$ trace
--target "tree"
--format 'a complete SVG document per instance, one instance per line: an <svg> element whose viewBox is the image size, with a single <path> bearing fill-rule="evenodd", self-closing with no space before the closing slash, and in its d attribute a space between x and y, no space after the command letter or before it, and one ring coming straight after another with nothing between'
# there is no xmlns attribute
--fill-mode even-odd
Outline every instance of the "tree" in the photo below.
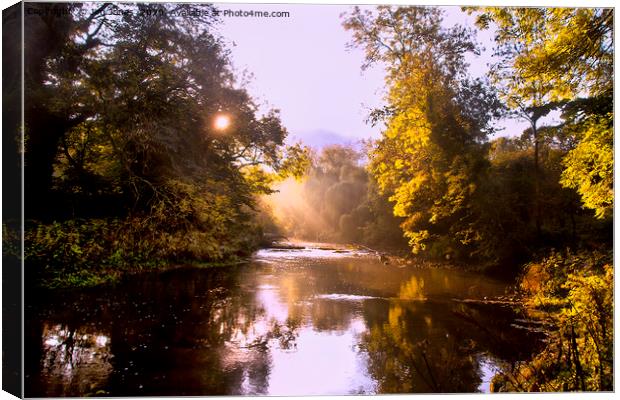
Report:
<svg viewBox="0 0 620 400"><path fill-rule="evenodd" d="M613 125L609 125L613 118L612 114L597 120L591 120L584 124L585 132L582 132L582 138L578 145L566 155L563 161L565 167L560 180L563 186L576 189L582 199L584 206L595 211L595 217L602 219L612 217L614 200L613 181Z"/></svg>
<svg viewBox="0 0 620 400"><path fill-rule="evenodd" d="M210 32L215 22L211 5L163 4L107 4L66 6L50 19L49 5L37 4L44 12L29 14L31 31L26 34L27 51L25 140L26 176L26 217L32 225L27 236L29 259L41 261L58 252L66 255L65 262L54 260L62 277L63 267L94 271L93 263L120 265L121 261L190 258L213 260L249 251L256 242L260 230L253 219L256 195L270 191L269 185L277 176L298 175L303 171L305 152L300 146L285 146L286 129L282 126L277 109L260 116L252 99L236 81L221 41ZM36 40L51 31L56 41L42 52L37 50ZM224 113L232 123L224 130L215 129L214 118ZM70 235L76 242L57 239ZM77 251L62 252L68 244ZM98 243L116 243L102 248Z"/></svg>
<svg viewBox="0 0 620 400"><path fill-rule="evenodd" d="M93 109L89 101L95 96L79 84L85 69L93 65L95 60L114 48L118 36L131 32L130 23L137 21L139 12L146 10L137 6L106 3L102 4L52 4L41 3L30 5L24 25L28 27L25 33L25 127L26 150L25 154L26 192L26 213L32 217L41 217L48 213L47 207L37 200L43 197L50 198L54 162L58 153L61 139L80 124L97 115L98 110ZM168 26L167 33L182 30L181 18L175 18L166 12L160 24ZM209 26L214 20L205 13L194 19L186 19L191 30ZM184 5L167 7L165 11L176 11L189 8Z"/></svg>
<svg viewBox="0 0 620 400"><path fill-rule="evenodd" d="M510 111L509 115L525 120L530 124L530 128L523 133L524 137L531 138L534 150L533 154L534 162L534 210L536 233L540 236L543 215L540 204L542 172L540 166L541 139L539 133L539 121L560 105L552 100L553 85L538 74L527 80L515 70L515 58L528 58L545 39L544 34L541 30L541 17L545 10L536 8L521 9L519 15L513 15L505 9L493 9L497 19L501 22L495 38L497 46L493 55L499 59L492 67L490 74L494 83L499 89L500 96ZM478 25L483 28L488 27L489 18L481 17L478 21Z"/></svg>
<svg viewBox="0 0 620 400"><path fill-rule="evenodd" d="M609 216L613 207L613 180L609 178L610 167L613 163L613 144L609 129L613 124L612 104L613 90L613 10L592 8L486 8L479 11L478 24L481 28L487 28L494 22L496 30L497 53L502 59L496 66L496 71L506 71L496 77L507 85L507 96L520 98L529 102L535 111L537 107L555 107L562 106L564 122L561 127L566 133L575 135L577 145L567 156L562 181L563 186L577 189L582 196L584 206L595 210L596 216L601 219ZM592 140L595 135L600 145L598 155L592 158L584 157L585 152L592 150ZM532 129L535 136L535 118L529 118L533 123ZM508 104L514 109L519 104Z"/></svg>
<svg viewBox="0 0 620 400"><path fill-rule="evenodd" d="M221 43L207 31L214 19L209 16L210 6L201 7L201 18L185 18L180 12L191 10L183 5L116 5L88 10L84 19L84 8L77 8L68 18L73 29L64 39L66 48L54 56L46 55L41 80L46 82L40 91L32 91L34 107L44 107L47 112L63 116L73 115L74 123L60 126L56 135L44 134L33 128L41 119L36 115L27 117L28 159L42 151L38 142L29 139L40 136L54 136L58 143L46 149L52 156L51 166L29 165L32 175L45 175L55 162L57 182L65 190L90 196L102 191L122 192L134 211L147 210L154 199L167 197L166 182L172 179L203 186L207 180L228 180L240 204L250 201L251 194L244 188L243 169L263 164L277 170L282 167L283 143L286 133L275 110L261 118L256 117L256 107L246 92L237 88ZM218 112L227 113L234 123L224 134L213 129L212 120ZM84 42L90 45L79 54L68 51ZM51 182L43 190L51 190Z"/></svg>
<svg viewBox="0 0 620 400"><path fill-rule="evenodd" d="M478 189L477 180L485 165L483 144L491 130L489 122L498 115L501 108L494 93L484 81L468 79L466 71L465 54L477 51L471 31L458 26L448 29L441 27L441 12L438 8L378 6L376 13L356 9L344 19L344 27L353 32L353 44L366 50L366 66L379 61L387 64L388 106L387 127L370 154L370 170L383 193L387 193L394 204L394 215L405 218L402 227L414 253L429 250L436 255L455 253L469 258L475 254L477 244L484 240L476 228L476 216L470 202ZM430 242L434 244L432 249L427 248Z"/></svg>

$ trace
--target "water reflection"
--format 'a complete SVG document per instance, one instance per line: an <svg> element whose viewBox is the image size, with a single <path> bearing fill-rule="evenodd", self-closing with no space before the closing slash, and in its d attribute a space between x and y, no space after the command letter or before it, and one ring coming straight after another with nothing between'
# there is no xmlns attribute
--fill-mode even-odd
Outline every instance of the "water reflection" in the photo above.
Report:
<svg viewBox="0 0 620 400"><path fill-rule="evenodd" d="M402 284L398 294L399 299L408 300L426 300L424 288L424 279L421 277L412 276L410 279Z"/></svg>
<svg viewBox="0 0 620 400"><path fill-rule="evenodd" d="M478 366L475 360L475 343L469 338L463 336L460 329L455 329L444 319L446 315L437 315L437 309L414 303L397 303L387 305L386 318L382 318L374 322L369 331L363 338L363 345L367 350L370 357L369 370L378 382L379 391L385 393L438 392L476 392L481 381Z"/></svg>
<svg viewBox="0 0 620 400"><path fill-rule="evenodd" d="M95 332L86 327L74 328L60 324L52 326L44 323L42 337L43 357L41 368L47 372L47 384L59 388L62 395L69 395L75 393L94 392L104 384L112 370L109 337L99 332Z"/></svg>
<svg viewBox="0 0 620 400"><path fill-rule="evenodd" d="M321 256L314 259L312 248L296 258L294 251L262 252L250 265L223 269L186 268L134 278L118 287L60 294L52 298L27 301L27 397L104 394L121 396L144 395L177 395L266 394L281 395L426 392L473 392L487 389L493 367L525 357L533 350L532 334L511 325L517 316L508 308L452 301L501 294L506 286L486 278L452 271L386 267L368 254L341 251L328 258L328 250L316 250Z"/></svg>

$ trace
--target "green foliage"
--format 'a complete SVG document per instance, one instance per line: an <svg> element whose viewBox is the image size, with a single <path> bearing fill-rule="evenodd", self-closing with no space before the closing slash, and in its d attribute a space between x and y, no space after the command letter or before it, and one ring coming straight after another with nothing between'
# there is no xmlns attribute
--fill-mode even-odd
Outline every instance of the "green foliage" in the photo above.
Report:
<svg viewBox="0 0 620 400"><path fill-rule="evenodd" d="M613 56L613 10L597 8L528 8L488 7L478 11L478 26L483 29L489 28L492 21L496 30L497 55L505 57L504 61L514 70L514 83L520 82L530 86L539 85L538 89L522 94L528 97L540 95L540 84L549 89L549 100L573 99L582 93L587 93L591 96L605 92L612 86Z"/></svg>
<svg viewBox="0 0 620 400"><path fill-rule="evenodd" d="M31 275L44 286L52 288L76 286L89 286L117 280L119 276L118 271L140 266L153 259L156 247L145 238L141 239L139 234L125 230L119 221L92 220L88 221L71 220L62 223L56 222L48 225L36 224L25 231L25 262Z"/></svg>
<svg viewBox="0 0 620 400"><path fill-rule="evenodd" d="M89 57L83 60L78 73L66 73L62 59L51 60L48 74L56 78L50 88L64 95L62 105L72 104L86 119L61 137L55 165L56 187L64 193L77 193L90 199L103 193L121 196L133 212L149 212L154 202L174 203L176 195L171 180L197 186L199 191L219 191L214 182L228 181L228 193L240 204L251 204L252 198L251 189L265 190L254 182L246 183L242 171L245 167L264 165L278 170L286 131L281 125L277 111L273 111L260 118L255 115L256 107L245 90L236 88L226 55L218 39L209 33L209 25L199 23L191 29L193 24L173 17L174 13L163 13L164 17L148 18L134 12L122 19L110 18L100 34L113 44L107 49L102 46ZM233 123L224 131L215 130L212 122L218 113L226 113ZM122 9L143 6L113 5Z"/></svg>
<svg viewBox="0 0 620 400"><path fill-rule="evenodd" d="M562 169L561 161L566 153L555 141L556 137L545 131L541 131L541 149L537 170L533 155L534 149L527 137L515 138L499 138L489 143L487 158L490 162L472 204L480 218L474 223L485 239L479 246L479 255L490 264L516 267L530 259L541 248L578 243L584 235L587 226L592 226L592 217L581 210L578 196L574 191L562 187L559 182Z"/></svg>
<svg viewBox="0 0 620 400"><path fill-rule="evenodd" d="M279 169L279 178L284 179L292 177L298 180L302 179L310 170L312 161L311 158L310 149L304 146L300 143L291 146L287 146L285 154L282 159L282 162Z"/></svg>
<svg viewBox="0 0 620 400"><path fill-rule="evenodd" d="M387 197L381 194L378 188L376 180L371 176L368 181L368 187L366 195L365 205L369 213L365 219L361 219L366 221L361 229L362 238L361 241L370 245L374 245L399 251L407 249L407 241L400 226L402 222L402 218L394 216L391 205Z"/></svg>
<svg viewBox="0 0 620 400"><path fill-rule="evenodd" d="M217 262L249 252L259 242L260 229L253 220L256 195L270 192L272 183L283 176L299 176L307 166L307 151L299 145L284 146L286 133L276 109L258 117L256 105L231 71L227 52L220 39L211 33L216 22L211 5L105 3L98 5L82 4L49 21L38 14L29 15L28 26L43 27L27 31L26 84L27 99L26 130L27 219L34 221L26 233L27 262L45 270L40 276L48 286L90 285L117 278L119 274L169 262L193 259ZM226 114L232 123L222 130L214 126L216 116ZM183 13L190 9L202 11L189 19ZM46 34L58 40L49 44Z"/></svg>
<svg viewBox="0 0 620 400"><path fill-rule="evenodd" d="M577 390L582 391L613 390L613 272L611 251L601 252L553 253L538 263L531 263L523 277L521 285L526 294L526 305L545 316L546 321L554 327L548 338L546 348L530 361L516 365L513 371L507 371L494 378L494 388L499 391L558 391Z"/></svg>
<svg viewBox="0 0 620 400"><path fill-rule="evenodd" d="M460 27L445 30L440 23L441 10L430 8L384 6L373 12L356 9L345 18L344 26L353 32L353 44L366 50L366 65L379 61L387 64L388 106L373 113L373 121L385 120L386 127L381 138L372 144L369 154L369 169L381 193L392 201L394 215L403 219L401 226L414 253L494 264L518 265L541 248L579 243L581 234L595 225L580 209L575 188L587 208L595 209L598 218L608 218L613 207L613 166L611 128L614 119L608 114L610 85L603 76L610 62L609 13L605 10L490 8L479 12L479 27L496 29L496 62L491 71L493 88L483 81L468 79L464 60L467 53L477 51L470 32ZM486 144L492 120L504 114L504 106L509 113L530 121L530 126L519 139L500 139ZM563 121L559 126L539 126L539 120L555 109L561 109ZM587 45L572 45L567 37L582 37L585 31L595 36ZM588 87L574 77L578 74L584 77ZM560 50L561 56L554 56L550 49ZM585 93L589 98L576 98Z"/></svg>
<svg viewBox="0 0 620 400"><path fill-rule="evenodd" d="M539 140L536 127L537 120L555 108L562 108L564 122L557 127L563 137L571 137L576 144L564 161L565 170L562 175L562 184L566 187L576 189L581 196L584 206L594 210L597 218L603 219L609 217L613 208L613 134L611 129L613 122L612 106L613 102L613 13L612 9L587 8L491 8L469 10L478 12L478 26L486 30L493 21L496 34L496 55L500 60L494 65L492 73L509 107L520 116L530 121L536 146Z"/></svg>
<svg viewBox="0 0 620 400"><path fill-rule="evenodd" d="M9 223L3 222L2 227L2 255L7 258L10 257L18 260L21 255L21 248L20 244L21 242L20 231L20 227L13 223Z"/></svg>
<svg viewBox="0 0 620 400"><path fill-rule="evenodd" d="M124 275L160 268L172 263L192 262L223 263L246 255L258 244L260 232L252 223L231 226L230 220L222 217L226 205L222 204L219 210L215 204L210 209L209 229L193 226L186 230L182 229L163 230L158 222L152 219L76 219L48 224L38 223L28 223L25 236L25 262L29 271L30 283L50 288L83 287L118 281Z"/></svg>

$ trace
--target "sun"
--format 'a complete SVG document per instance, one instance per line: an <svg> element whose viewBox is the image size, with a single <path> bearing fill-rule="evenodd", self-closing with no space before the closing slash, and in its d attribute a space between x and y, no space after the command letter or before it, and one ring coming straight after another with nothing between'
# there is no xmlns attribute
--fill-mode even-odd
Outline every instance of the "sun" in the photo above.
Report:
<svg viewBox="0 0 620 400"><path fill-rule="evenodd" d="M230 125L231 124L230 117L226 115L219 115L215 118L214 123L214 128L221 131L226 130Z"/></svg>

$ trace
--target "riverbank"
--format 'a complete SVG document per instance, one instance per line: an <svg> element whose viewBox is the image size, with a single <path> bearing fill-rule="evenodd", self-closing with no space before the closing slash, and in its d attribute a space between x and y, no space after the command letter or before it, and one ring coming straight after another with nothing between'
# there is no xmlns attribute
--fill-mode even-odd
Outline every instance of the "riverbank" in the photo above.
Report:
<svg viewBox="0 0 620 400"><path fill-rule="evenodd" d="M163 261L150 263L145 265L138 265L129 269L84 270L65 274L61 271L54 273L50 280L50 274L45 274L45 272L35 272L29 271L26 275L26 282L31 287L52 290L66 290L90 288L116 284L124 280L136 278L141 279L146 274L160 273L190 266L194 268L222 268L235 266L249 262L249 258L232 258L220 261L211 261L181 260L174 262L167 262Z"/></svg>
<svg viewBox="0 0 620 400"><path fill-rule="evenodd" d="M228 232L211 232L194 229L182 230L165 230L142 219L86 219L44 224L31 222L26 225L25 236L24 262L26 267L26 282L28 286L50 289L83 288L115 283L127 276L173 268L177 265L190 264L211 267L236 264L247 259L258 246L259 231L250 226L243 235L232 235ZM12 252L18 257L17 251L20 238L15 234L16 230L5 229L5 254Z"/></svg>
<svg viewBox="0 0 620 400"><path fill-rule="evenodd" d="M491 386L497 392L532 391L552 392L561 391L613 391L613 327L614 304L613 300L614 284L613 249L600 248L595 250L566 251L552 251L548 256L526 265L518 286L521 306L526 316L544 325L547 336L545 348L526 362L513 365L511 369L496 375Z"/></svg>
<svg viewBox="0 0 620 400"><path fill-rule="evenodd" d="M502 274L498 266L490 269L472 266L384 255L384 264L400 268L452 269L456 270L483 273L488 276L499 276L512 282L505 294L491 298L458 300L463 303L506 305L523 314L523 320L545 335L545 346L526 360L514 364L494 375L489 391L502 392L613 391L613 298L614 284L613 249L603 246L593 249L572 250L568 248L562 251L552 250L546 256L536 258L508 274Z"/></svg>

